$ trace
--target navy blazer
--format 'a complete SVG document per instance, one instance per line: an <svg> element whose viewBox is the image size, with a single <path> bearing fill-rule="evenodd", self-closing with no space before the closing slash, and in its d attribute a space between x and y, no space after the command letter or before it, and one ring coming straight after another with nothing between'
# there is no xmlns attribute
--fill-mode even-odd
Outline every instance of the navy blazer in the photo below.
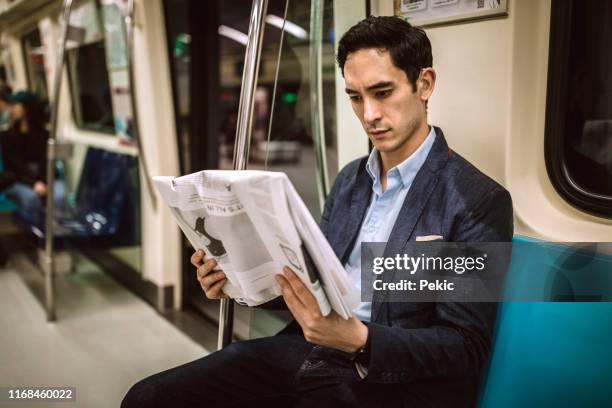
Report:
<svg viewBox="0 0 612 408"><path fill-rule="evenodd" d="M370 359L365 382L395 384L408 403L414 404L418 401L436 406L474 406L481 372L489 357L492 333L496 314L496 303L399 303L383 302L375 295L369 327ZM445 241L468 242L498 242L511 241L513 233L513 213L510 195L506 190L449 148L441 130L436 127L436 139L424 164L417 174L400 211L388 241L397 249L418 236L441 235ZM357 237L372 196L372 181L365 168L367 157L350 162L338 175L325 205L320 227L342 263L346 263Z"/></svg>

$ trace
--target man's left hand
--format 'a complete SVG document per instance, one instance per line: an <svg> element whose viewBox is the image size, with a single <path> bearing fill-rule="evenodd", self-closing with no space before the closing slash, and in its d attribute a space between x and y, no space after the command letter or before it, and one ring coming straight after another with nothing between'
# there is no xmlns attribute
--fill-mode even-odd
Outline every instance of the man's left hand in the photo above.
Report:
<svg viewBox="0 0 612 408"><path fill-rule="evenodd" d="M368 327L353 315L350 319L346 320L333 311L327 316L322 315L318 304L315 298L290 267L285 267L282 275L277 275L277 280L281 287L284 300L294 317L300 325L307 341L322 346L337 349L349 353L355 353L366 344L368 333Z"/></svg>

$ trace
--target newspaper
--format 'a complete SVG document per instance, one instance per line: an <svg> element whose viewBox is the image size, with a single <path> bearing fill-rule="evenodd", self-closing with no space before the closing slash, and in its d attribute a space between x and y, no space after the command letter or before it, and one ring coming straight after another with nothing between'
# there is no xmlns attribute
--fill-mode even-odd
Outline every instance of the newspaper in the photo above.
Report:
<svg viewBox="0 0 612 408"><path fill-rule="evenodd" d="M228 279L223 289L227 295L243 305L256 306L269 301L281 295L281 290L274 277L287 265L295 272L317 300L322 314L327 315L333 310L345 319L349 318L360 300L360 293L348 278L346 272L285 173L249 170L242 171L206 170L181 177L156 176L153 180L181 229L194 248L205 250L207 259L215 258Z"/></svg>

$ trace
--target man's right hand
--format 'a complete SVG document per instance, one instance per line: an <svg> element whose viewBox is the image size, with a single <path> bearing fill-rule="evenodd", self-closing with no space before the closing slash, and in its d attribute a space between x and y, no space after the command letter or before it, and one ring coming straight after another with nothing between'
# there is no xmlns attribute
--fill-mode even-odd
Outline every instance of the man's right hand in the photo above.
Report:
<svg viewBox="0 0 612 408"><path fill-rule="evenodd" d="M217 265L216 259L212 259L202 262L206 252L200 249L191 256L191 262L196 268L197 278L207 298L212 299L224 299L229 297L221 291L227 281L225 274L222 270L214 269Z"/></svg>

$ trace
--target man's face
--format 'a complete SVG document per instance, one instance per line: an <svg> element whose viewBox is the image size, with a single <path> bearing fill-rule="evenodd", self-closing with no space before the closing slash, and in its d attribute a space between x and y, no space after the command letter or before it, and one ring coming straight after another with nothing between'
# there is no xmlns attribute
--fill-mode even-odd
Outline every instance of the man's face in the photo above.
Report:
<svg viewBox="0 0 612 408"><path fill-rule="evenodd" d="M348 55L344 68L346 91L351 100L353 110L359 119L373 144L381 154L401 154L405 150L410 153L409 147L411 138L415 132L426 120L425 107L424 103L430 93L424 95L419 89L416 93L405 72L394 65L389 52L371 48L359 50Z"/></svg>

